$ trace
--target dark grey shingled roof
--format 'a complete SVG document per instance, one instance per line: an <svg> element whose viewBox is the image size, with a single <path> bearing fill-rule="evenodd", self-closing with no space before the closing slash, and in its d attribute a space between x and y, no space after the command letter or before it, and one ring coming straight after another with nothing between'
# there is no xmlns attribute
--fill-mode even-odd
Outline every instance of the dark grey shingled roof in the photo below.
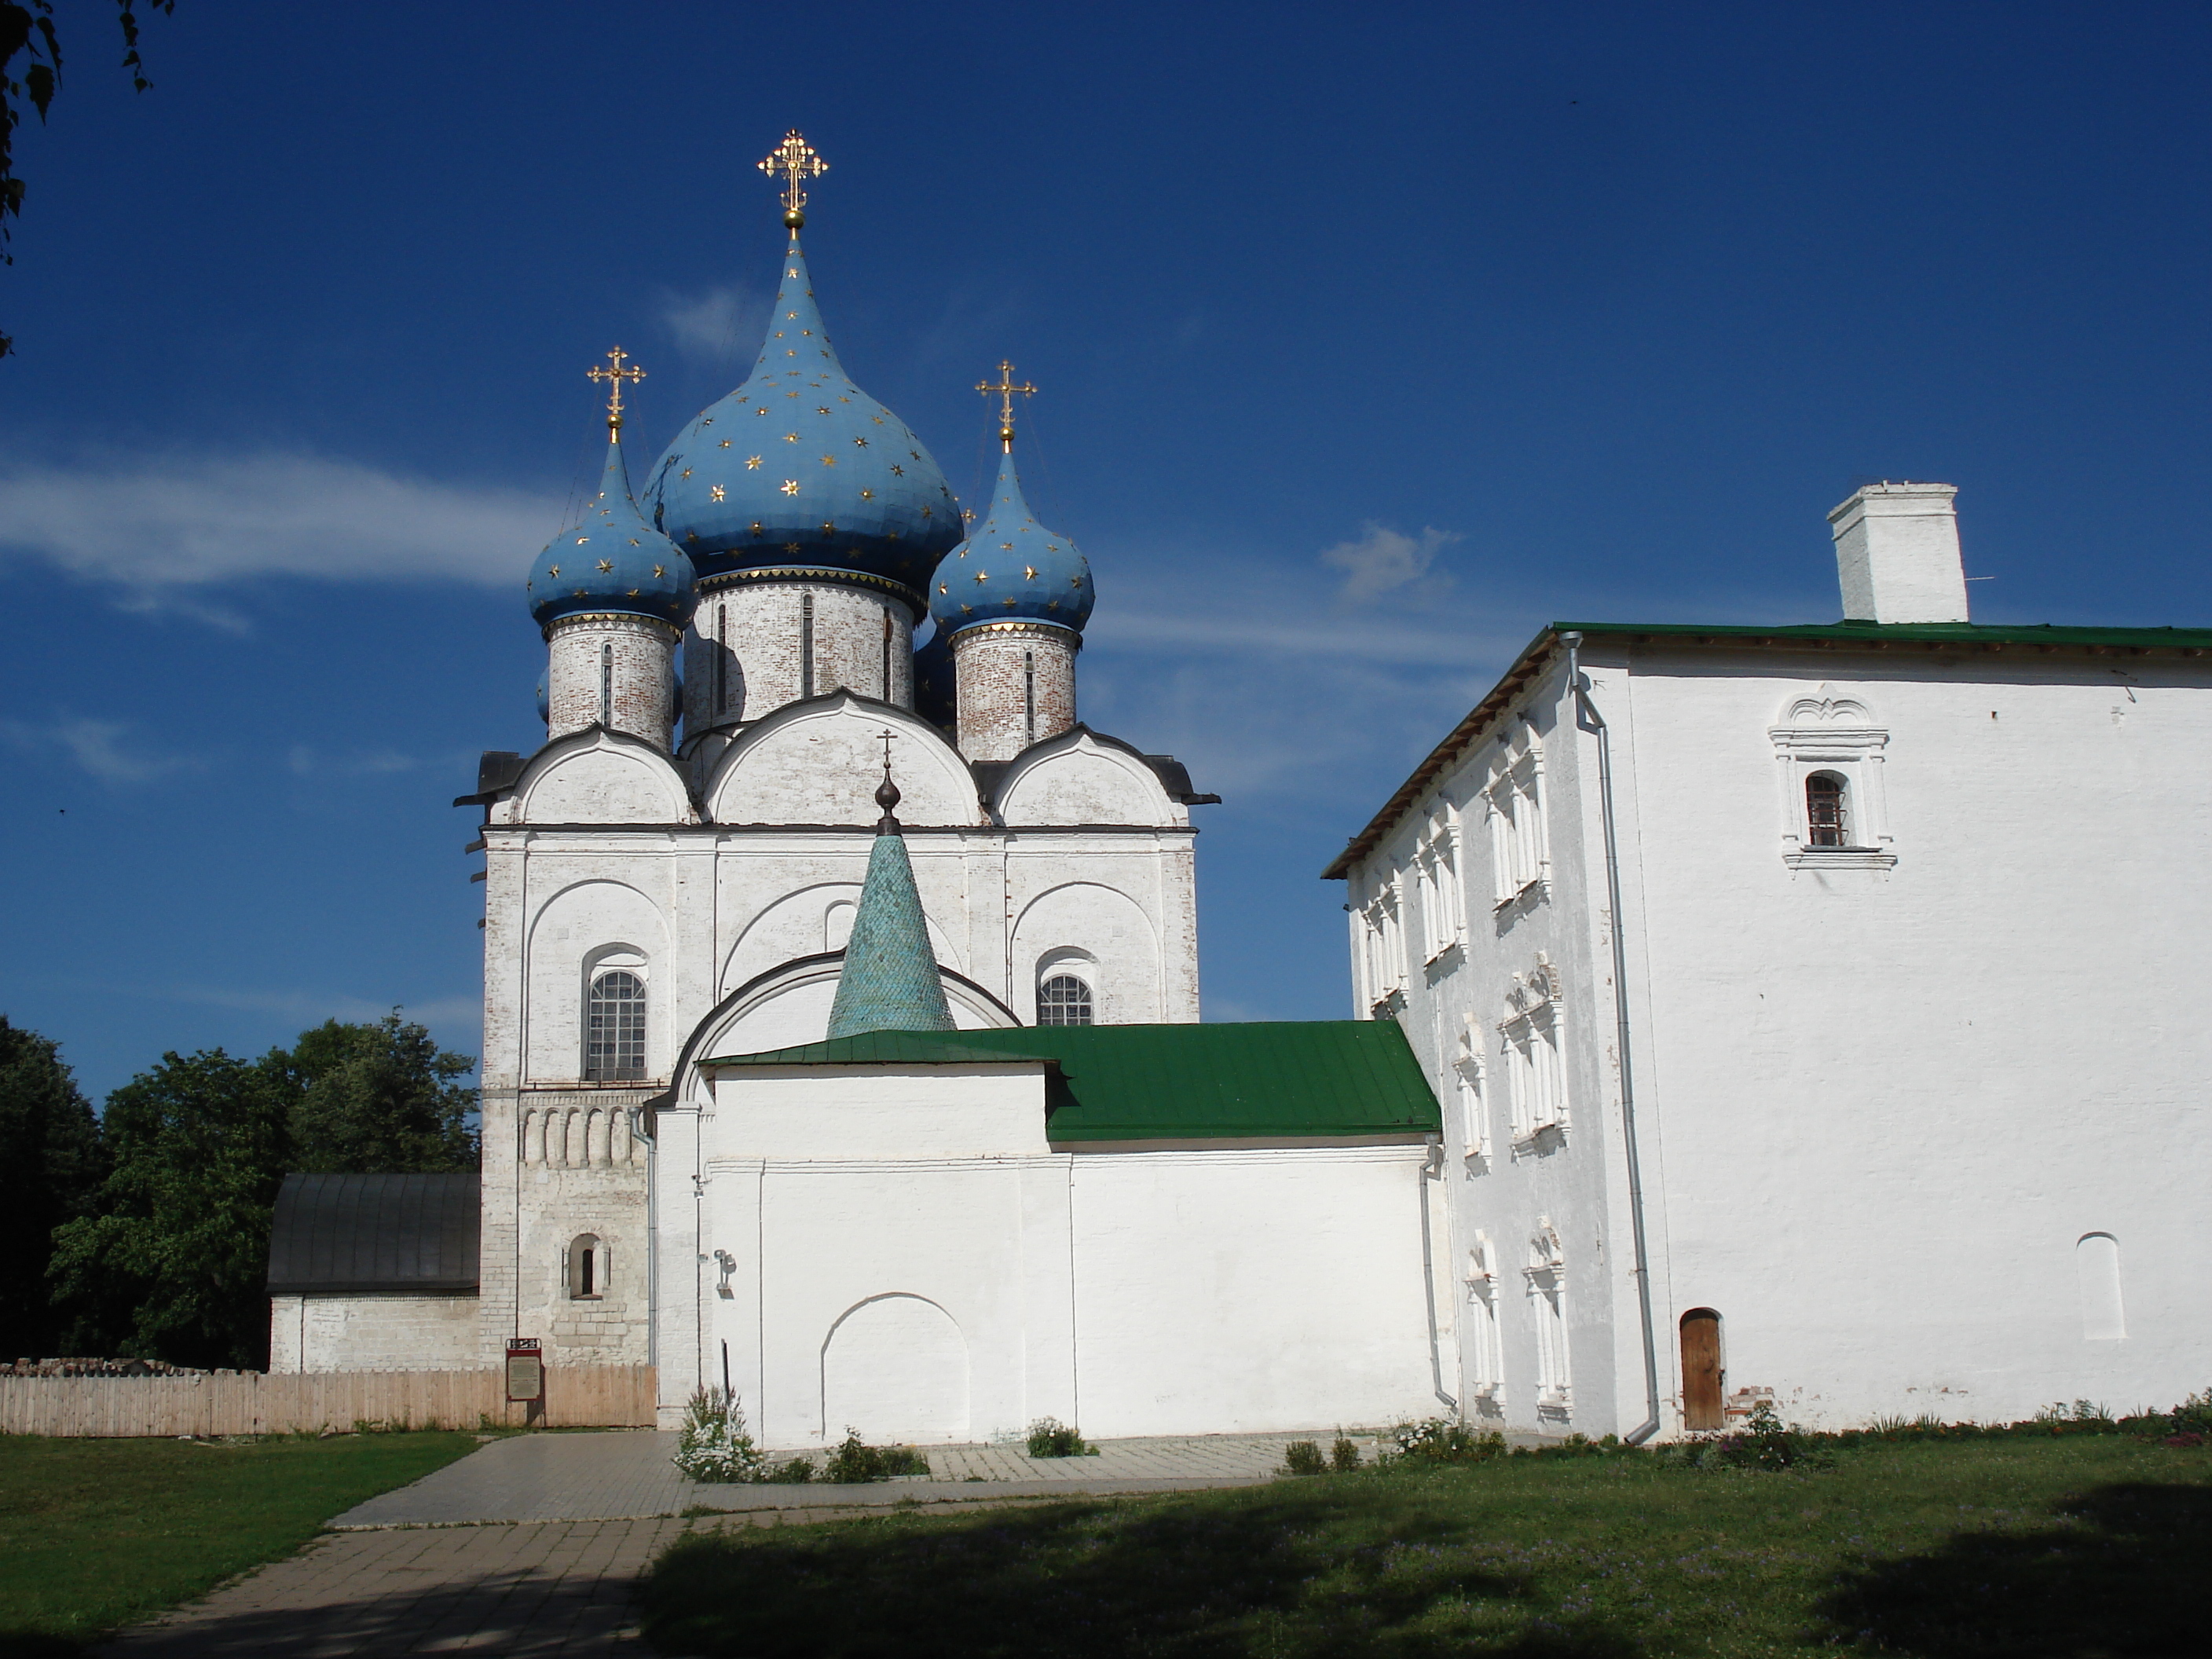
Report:
<svg viewBox="0 0 2212 1659"><path fill-rule="evenodd" d="M480 1245L480 1177L475 1174L286 1175L276 1202L270 1245L268 1290L274 1296L362 1291L472 1292L478 1289Z"/></svg>

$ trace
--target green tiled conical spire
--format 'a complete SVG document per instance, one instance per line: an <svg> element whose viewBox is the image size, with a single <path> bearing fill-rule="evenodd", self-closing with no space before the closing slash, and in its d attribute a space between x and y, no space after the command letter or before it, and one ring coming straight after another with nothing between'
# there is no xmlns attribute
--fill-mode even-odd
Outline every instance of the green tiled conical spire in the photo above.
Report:
<svg viewBox="0 0 2212 1659"><path fill-rule="evenodd" d="M890 780L887 758L884 778L875 796L883 811L840 977L826 1035L830 1040L882 1030L948 1031L954 1029L900 828L893 811L901 794Z"/></svg>

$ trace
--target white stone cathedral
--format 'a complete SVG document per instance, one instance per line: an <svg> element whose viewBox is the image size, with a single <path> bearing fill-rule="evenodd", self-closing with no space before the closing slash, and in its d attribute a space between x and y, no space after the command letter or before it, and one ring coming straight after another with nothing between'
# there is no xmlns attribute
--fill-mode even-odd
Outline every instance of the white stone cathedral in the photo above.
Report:
<svg viewBox="0 0 2212 1659"><path fill-rule="evenodd" d="M753 375L684 427L634 498L623 455L622 388L639 372L610 353L609 442L601 494L537 559L528 593L548 647L541 750L485 757L479 781L485 890L482 1177L294 1177L280 1201L271 1270L273 1365L304 1370L495 1365L515 1336L540 1340L550 1382L575 1365L653 1364L665 1422L700 1385L731 1388L769 1444L816 1445L854 1425L874 1438L978 1439L1050 1415L1104 1435L1325 1426L1432 1411L1443 1344L1427 1206L1437 1109L1399 1033L1358 1024L1200 1025L1191 806L1203 803L1182 767L1079 722L1075 665L1094 599L1090 567L1070 538L1036 522L1016 473L1012 368L999 372L1000 473L981 519L963 513L921 439L847 376L825 331L799 238L813 155L794 134L777 153L789 228L775 312ZM480 1203L473 1233L446 1214L461 1202L465 1182Z"/></svg>

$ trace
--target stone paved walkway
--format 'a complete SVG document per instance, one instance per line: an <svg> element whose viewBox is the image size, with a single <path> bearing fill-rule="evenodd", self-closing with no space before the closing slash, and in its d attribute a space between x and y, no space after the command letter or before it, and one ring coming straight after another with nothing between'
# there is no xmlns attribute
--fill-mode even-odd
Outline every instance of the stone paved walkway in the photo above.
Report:
<svg viewBox="0 0 2212 1659"><path fill-rule="evenodd" d="M637 1581L659 1551L687 1529L831 1522L918 1501L942 1512L1088 1496L1251 1484L1270 1478L1291 1435L1105 1442L1097 1458L1031 1461L1017 1448L971 1446L931 1449L932 1477L850 1486L697 1486L681 1479L669 1463L674 1434L634 1431L503 1438L409 1486L356 1506L317 1542L152 1624L134 1628L98 1651L112 1659L379 1659L402 1655L473 1652L504 1656L647 1659L632 1607ZM684 1517L696 1505L726 1513Z"/></svg>
<svg viewBox="0 0 2212 1659"><path fill-rule="evenodd" d="M1032 1460L1018 1446L965 1445L926 1449L933 1475L862 1486L699 1486L684 1480L671 1462L678 1437L673 1432L636 1431L586 1434L538 1434L503 1439L411 1485L370 1500L331 1522L337 1529L519 1522L638 1519L680 1514L698 1505L721 1510L823 1509L976 1498L975 1484L988 1484L996 1496L1152 1492L1264 1480L1280 1468L1290 1435L1230 1436L1106 1441L1096 1457Z"/></svg>

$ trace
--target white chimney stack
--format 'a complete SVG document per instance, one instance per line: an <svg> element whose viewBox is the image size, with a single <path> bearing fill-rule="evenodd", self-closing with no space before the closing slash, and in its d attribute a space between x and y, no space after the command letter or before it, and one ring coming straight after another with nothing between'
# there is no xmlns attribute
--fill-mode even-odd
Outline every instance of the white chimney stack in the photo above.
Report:
<svg viewBox="0 0 2212 1659"><path fill-rule="evenodd" d="M1970 619L1954 502L1955 485L1887 481L1861 489L1829 514L1836 549L1844 620L1893 623L1964 623Z"/></svg>

